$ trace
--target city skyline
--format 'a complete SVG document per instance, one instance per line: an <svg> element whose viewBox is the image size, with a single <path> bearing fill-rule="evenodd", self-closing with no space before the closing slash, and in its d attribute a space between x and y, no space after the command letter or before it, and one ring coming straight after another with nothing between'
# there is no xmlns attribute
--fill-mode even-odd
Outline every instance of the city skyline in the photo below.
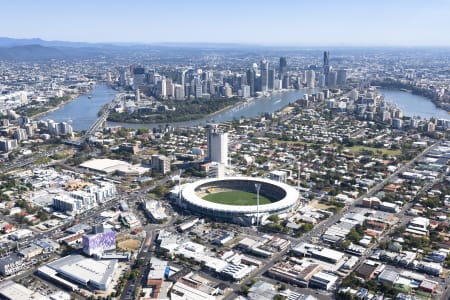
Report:
<svg viewBox="0 0 450 300"><path fill-rule="evenodd" d="M425 5L423 1L388 1L364 2L351 0L335 2L329 1L314 3L303 1L228 1L226 5L199 0L193 3L180 1L143 3L139 1L116 2L100 1L54 2L46 0L38 2L24 0L3 3L3 24L10 24L0 29L0 36L15 38L39 38L50 40L103 43L230 43L281 46L450 46L450 40L446 35L446 28L450 28L450 2L437 0L429 1Z"/></svg>

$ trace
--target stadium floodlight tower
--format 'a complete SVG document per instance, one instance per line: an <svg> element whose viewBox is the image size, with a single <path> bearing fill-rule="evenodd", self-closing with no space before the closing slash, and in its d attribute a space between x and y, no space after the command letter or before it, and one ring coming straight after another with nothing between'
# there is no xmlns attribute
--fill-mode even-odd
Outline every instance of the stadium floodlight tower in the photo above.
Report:
<svg viewBox="0 0 450 300"><path fill-rule="evenodd" d="M255 186L257 194L257 215L256 226L258 226L259 220L260 219L259 212L259 196L261 185L261 183L255 183Z"/></svg>
<svg viewBox="0 0 450 300"><path fill-rule="evenodd" d="M177 202L178 200L178 205L181 205L182 200L182 196L181 181L182 170L180 168L178 178L175 179L178 179L178 197ZM176 177L178 176L173 176Z"/></svg>
<svg viewBox="0 0 450 300"><path fill-rule="evenodd" d="M301 168L301 163L299 160L297 163L298 169L297 184L297 189L299 193L300 191L300 184Z"/></svg>

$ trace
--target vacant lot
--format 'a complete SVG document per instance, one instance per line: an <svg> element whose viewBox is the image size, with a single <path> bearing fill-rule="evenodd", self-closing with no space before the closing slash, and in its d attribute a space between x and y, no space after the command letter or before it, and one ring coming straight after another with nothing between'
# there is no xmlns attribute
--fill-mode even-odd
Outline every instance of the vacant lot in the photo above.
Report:
<svg viewBox="0 0 450 300"><path fill-rule="evenodd" d="M126 251L136 250L138 249L140 245L140 241L135 239L126 239L128 240L124 240L118 243L118 247L123 250Z"/></svg>
<svg viewBox="0 0 450 300"><path fill-rule="evenodd" d="M317 209L318 210L326 210L331 207L332 207L332 205L328 205L323 203L321 203L317 200L313 200L309 205Z"/></svg>

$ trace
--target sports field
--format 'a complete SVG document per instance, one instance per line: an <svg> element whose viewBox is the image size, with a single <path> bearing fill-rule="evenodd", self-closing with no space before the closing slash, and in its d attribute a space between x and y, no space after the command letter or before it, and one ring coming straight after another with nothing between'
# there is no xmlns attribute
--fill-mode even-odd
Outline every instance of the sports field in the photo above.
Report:
<svg viewBox="0 0 450 300"><path fill-rule="evenodd" d="M203 199L212 202L220 204L233 205L245 206L252 205L257 205L257 194L248 192L240 191L227 191L225 192L220 192L204 196ZM259 195L260 205L272 203L266 196Z"/></svg>

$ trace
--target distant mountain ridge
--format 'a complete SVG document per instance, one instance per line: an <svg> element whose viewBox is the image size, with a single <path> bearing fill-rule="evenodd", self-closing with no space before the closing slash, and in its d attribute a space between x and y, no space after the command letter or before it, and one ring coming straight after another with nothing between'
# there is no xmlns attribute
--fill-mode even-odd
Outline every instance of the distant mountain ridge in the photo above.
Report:
<svg viewBox="0 0 450 300"><path fill-rule="evenodd" d="M35 45L21 45L9 47L0 47L0 59L7 60L15 60L19 61L38 60L63 59L80 58L85 58L92 57L98 55L104 55L108 52L99 48L91 48L83 47L85 48L65 47L47 47L40 45L33 44Z"/></svg>
<svg viewBox="0 0 450 300"><path fill-rule="evenodd" d="M5 37L0 37L0 48L5 47L10 47L30 45L38 45L48 47L78 47L76 48L85 47L98 47L107 46L113 44L95 43L78 42L58 41L50 41L44 40L40 38L34 38L20 39Z"/></svg>

